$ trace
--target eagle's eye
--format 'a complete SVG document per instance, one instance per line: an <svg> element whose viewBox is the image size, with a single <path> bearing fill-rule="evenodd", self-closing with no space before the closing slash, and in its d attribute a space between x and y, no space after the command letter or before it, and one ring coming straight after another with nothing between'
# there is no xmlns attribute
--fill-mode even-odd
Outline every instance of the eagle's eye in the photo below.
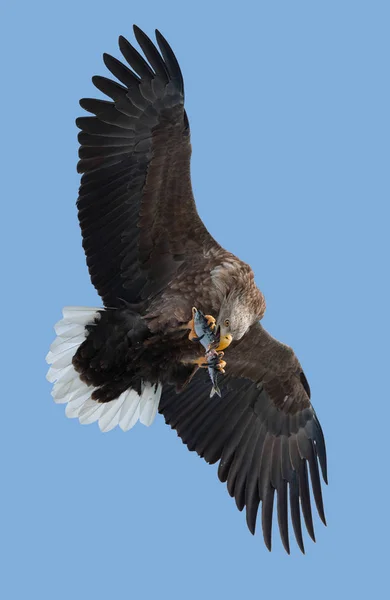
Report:
<svg viewBox="0 0 390 600"><path fill-rule="evenodd" d="M229 319L225 319L224 323L225 327L229 327L230 325L230 321Z"/></svg>

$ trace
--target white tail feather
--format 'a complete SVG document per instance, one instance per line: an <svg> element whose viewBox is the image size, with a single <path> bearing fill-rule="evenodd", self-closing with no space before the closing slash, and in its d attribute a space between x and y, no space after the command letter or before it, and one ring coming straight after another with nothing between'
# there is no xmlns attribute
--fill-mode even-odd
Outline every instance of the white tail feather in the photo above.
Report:
<svg viewBox="0 0 390 600"><path fill-rule="evenodd" d="M135 390L126 390L117 398L106 403L99 403L91 398L94 388L81 381L72 364L72 359L78 348L86 338L86 325L91 324L100 317L99 308L75 307L64 307L63 312L63 318L54 326L57 337L50 347L46 360L51 366L47 374L47 380L53 384L52 395L55 402L66 404L65 415L70 418L78 418L81 424L89 424L97 421L102 432L106 432L118 426L124 431L131 429L139 419L145 426L150 426L155 418L157 411L162 389L161 383L156 386L143 382L140 396Z"/></svg>
<svg viewBox="0 0 390 600"><path fill-rule="evenodd" d="M50 383L53 383L58 380L62 375L63 377L70 371L71 367L71 364L68 368L64 369L60 369L58 370L51 367L47 373L46 378Z"/></svg>
<svg viewBox="0 0 390 600"><path fill-rule="evenodd" d="M73 380L66 383L62 385L60 381L56 382L53 387L52 394L53 398L56 403L65 403L69 401L73 393L79 389L79 385L78 381L75 377Z"/></svg>
<svg viewBox="0 0 390 600"><path fill-rule="evenodd" d="M139 411L139 404L140 398L135 390L130 390L128 393L123 406L122 407L119 426L124 431L126 431L133 427L138 419Z"/></svg>
<svg viewBox="0 0 390 600"><path fill-rule="evenodd" d="M68 418L75 418L79 417L80 411L85 402L89 399L90 395L90 391L87 392L75 399L69 401L66 406L65 413Z"/></svg>
<svg viewBox="0 0 390 600"><path fill-rule="evenodd" d="M68 339L58 336L55 341L51 344L50 348L50 352L54 353L57 352L61 352L66 349L71 348L77 347L80 343L81 336L76 336L73 338Z"/></svg>
<svg viewBox="0 0 390 600"><path fill-rule="evenodd" d="M55 331L58 336L69 339L73 337L78 336L82 337L85 330L85 326L80 324L74 324L68 320L62 319L54 326ZM89 323L87 319L86 324Z"/></svg>
<svg viewBox="0 0 390 600"><path fill-rule="evenodd" d="M107 409L102 415L99 419L99 427L103 433L104 432L109 431L119 424L120 412L122 406L124 401L124 393L115 401L107 402Z"/></svg>
<svg viewBox="0 0 390 600"><path fill-rule="evenodd" d="M98 420L102 413L104 408L104 404L98 403L90 398L89 397L80 411L79 416L79 420L81 424L90 424Z"/></svg>
<svg viewBox="0 0 390 600"><path fill-rule="evenodd" d="M157 389L157 390L153 395L149 395L146 405L140 416L140 422L144 425L149 427L153 422L157 412L159 401L161 396L162 388L161 384Z"/></svg>

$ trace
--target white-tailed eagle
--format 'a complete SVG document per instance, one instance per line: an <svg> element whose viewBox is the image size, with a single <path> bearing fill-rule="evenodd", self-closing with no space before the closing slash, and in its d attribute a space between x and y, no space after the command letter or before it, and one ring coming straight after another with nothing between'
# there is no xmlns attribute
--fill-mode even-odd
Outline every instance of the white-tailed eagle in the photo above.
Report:
<svg viewBox="0 0 390 600"><path fill-rule="evenodd" d="M321 427L311 403L309 385L300 364L292 349L271 337L259 322L265 311L265 299L255 284L252 269L218 244L209 233L198 214L193 196L190 174L191 145L189 123L184 107L184 83L177 59L164 37L156 30L158 49L138 27L133 30L145 58L122 36L118 42L127 65L104 53L104 63L117 81L96 75L92 83L110 99L81 99L81 107L93 115L77 118L80 144L78 170L82 175L77 206L85 253L91 279L103 301L104 308L66 307L56 329L57 336L46 359L51 365L47 378L54 383L53 396L56 402L66 403L66 414L85 423L98 422L102 432L117 426L128 431L138 420L150 426L158 410L186 445L211 464L219 461L218 474L241 511L245 506L248 528L254 534L259 505L265 545L271 550L271 530L275 490L278 522L283 545L289 553L288 506L297 543L304 552L301 524L301 512L310 536L314 539L309 483L309 472L314 500L321 520L325 523L319 470L326 482L326 450ZM204 346L195 338L193 309L206 316L216 338L219 365L218 382L221 395L210 395L211 381Z"/></svg>

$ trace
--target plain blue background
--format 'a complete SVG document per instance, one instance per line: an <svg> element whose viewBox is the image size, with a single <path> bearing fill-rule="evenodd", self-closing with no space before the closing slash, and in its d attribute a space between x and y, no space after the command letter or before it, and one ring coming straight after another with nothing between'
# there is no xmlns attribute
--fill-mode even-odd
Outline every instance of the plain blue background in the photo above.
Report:
<svg viewBox="0 0 390 600"><path fill-rule="evenodd" d="M301 598L384 597L387 587L389 520L389 383L389 84L389 2L371 1L179 2L150 0L139 2L6 2L2 8L1 130L2 150L2 302L1 465L2 495L2 597L7 599L164 598ZM327 437L330 485L324 491L328 528L316 520L317 545L306 538L306 557L292 544L292 556L284 554L275 526L272 554L265 549L260 531L253 539L244 520L211 467L185 448L159 415L151 430L139 425L127 435L118 430L102 435L96 424L86 427L65 418L64 409L52 403L44 359L63 305L100 305L87 273L75 210L78 185L76 127L79 97L95 94L89 77L106 72L101 59L103 50L118 56L117 38L120 33L131 39L134 21L151 35L158 26L175 50L184 73L193 145L192 177L199 212L219 242L251 264L269 305L263 324L275 336L295 348L310 381L314 404Z"/></svg>

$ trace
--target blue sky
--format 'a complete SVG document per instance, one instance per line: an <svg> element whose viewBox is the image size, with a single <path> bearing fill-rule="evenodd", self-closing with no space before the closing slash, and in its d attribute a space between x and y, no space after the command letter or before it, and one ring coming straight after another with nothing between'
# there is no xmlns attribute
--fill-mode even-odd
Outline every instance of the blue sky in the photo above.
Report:
<svg viewBox="0 0 390 600"><path fill-rule="evenodd" d="M3 574L0 580L1 597L10 599L195 598L285 597L300 598L382 597L387 586L389 520L388 516L389 322L389 35L389 2L231 2L182 2L150 0L144 3L92 1L6 3L2 9L2 138L6 168L2 177L2 346L4 351L2 386L2 516ZM78 188L76 126L79 98L93 94L92 74L106 74L100 55L105 51L118 56L117 38L120 33L132 39L132 22L151 35L157 26L175 49L184 73L193 147L192 178L200 214L218 241L251 265L269 306L263 324L274 336L294 347L310 382L314 405L323 426L328 446L330 484L324 491L328 528L315 519L317 545L306 538L306 557L293 542L289 558L275 534L272 555L266 550L260 532L253 538L213 468L187 450L160 415L150 430L139 425L127 435L118 430L101 435L96 424L85 427L65 418L63 408L52 403L44 359L54 335L52 328L64 305L98 305L98 298L89 281L81 246L75 206Z"/></svg>

